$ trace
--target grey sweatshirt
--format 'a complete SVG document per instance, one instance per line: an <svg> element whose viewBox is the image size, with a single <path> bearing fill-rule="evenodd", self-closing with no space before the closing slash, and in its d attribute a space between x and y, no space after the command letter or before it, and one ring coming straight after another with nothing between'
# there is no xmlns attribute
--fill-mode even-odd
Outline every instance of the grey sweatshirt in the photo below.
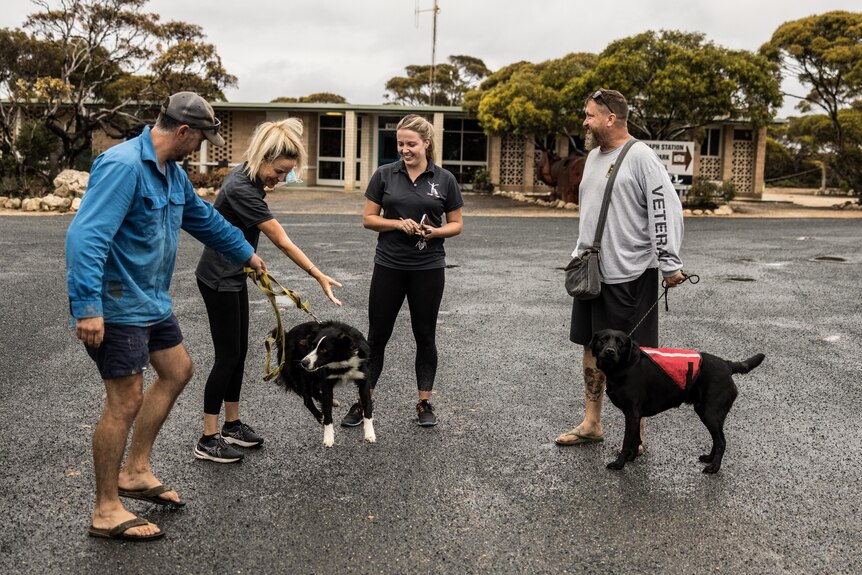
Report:
<svg viewBox="0 0 862 575"><path fill-rule="evenodd" d="M647 268L658 267L664 277L672 276L683 268L679 253L683 236L683 220L681 203L664 166L648 146L639 142L633 145L624 159L613 190L605 227L601 241L600 266L604 282L610 284L621 283L637 279ZM580 204L579 238L572 256L583 254L593 243L608 175L621 150L621 146L604 154L598 147L589 153L579 190Z"/></svg>

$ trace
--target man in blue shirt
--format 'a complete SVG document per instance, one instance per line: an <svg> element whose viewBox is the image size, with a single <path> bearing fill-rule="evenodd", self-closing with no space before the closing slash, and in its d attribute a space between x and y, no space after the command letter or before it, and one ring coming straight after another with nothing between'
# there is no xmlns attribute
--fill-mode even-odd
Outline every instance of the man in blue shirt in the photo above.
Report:
<svg viewBox="0 0 862 575"><path fill-rule="evenodd" d="M149 461L155 439L173 404L193 374L193 365L184 345L168 291L174 271L180 228L235 262L244 262L260 274L267 268L240 231L224 220L212 207L197 196L186 174L177 163L199 148L205 137L215 146L224 145L212 107L196 93L182 92L170 96L163 104L154 127L146 127L138 137L111 148L96 159L82 203L66 237L67 285L75 333L97 365L107 390L103 412L93 435L93 454L96 479L96 501L89 533L93 537L139 541L156 539L165 535L156 525L127 511L120 500L121 496L174 507L184 506L176 491L162 484L153 474ZM150 363L159 377L144 392L142 373ZM119 469L131 426L135 425L125 466Z"/></svg>

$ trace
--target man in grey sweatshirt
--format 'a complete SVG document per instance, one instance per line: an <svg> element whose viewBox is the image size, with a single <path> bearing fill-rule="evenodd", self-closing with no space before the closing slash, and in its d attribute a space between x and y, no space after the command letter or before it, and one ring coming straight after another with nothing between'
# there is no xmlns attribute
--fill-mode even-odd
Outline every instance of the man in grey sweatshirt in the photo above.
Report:
<svg viewBox="0 0 862 575"><path fill-rule="evenodd" d="M664 166L652 150L644 143L634 143L619 168L601 241L600 267L602 278L602 289L599 297L590 301L573 300L570 340L583 346L583 360L586 408L583 421L556 439L558 445L577 445L603 441L601 410L606 378L598 369L588 344L594 331L609 328L629 332L636 329L631 335L641 346L658 347L658 307L652 307L658 298L659 272L670 287L675 287L685 279L679 254L683 233L683 220L681 203ZM584 124L588 144L596 145L588 155L580 188L580 210L579 235L573 256L583 254L593 243L607 180L624 145L631 137L627 129L628 105L623 95L615 90L598 90L586 100Z"/></svg>

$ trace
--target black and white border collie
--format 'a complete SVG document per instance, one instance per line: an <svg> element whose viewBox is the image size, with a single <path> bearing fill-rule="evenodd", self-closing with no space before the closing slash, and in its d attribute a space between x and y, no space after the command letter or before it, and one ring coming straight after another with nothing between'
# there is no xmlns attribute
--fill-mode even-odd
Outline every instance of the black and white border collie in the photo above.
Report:
<svg viewBox="0 0 862 575"><path fill-rule="evenodd" d="M282 346L279 335L284 338L285 357L283 365L276 379L277 383L303 397L305 406L324 427L324 447L334 446L334 430L332 414L334 385L351 381L357 386L364 415L363 424L365 442L376 443L372 417L372 405L368 381L368 361L370 349L366 339L356 328L340 322L330 321L319 323L312 321L300 324L283 334L277 334L277 328L272 331L271 336L276 342L279 363L281 363ZM313 400L317 400L320 404L322 411L318 409Z"/></svg>

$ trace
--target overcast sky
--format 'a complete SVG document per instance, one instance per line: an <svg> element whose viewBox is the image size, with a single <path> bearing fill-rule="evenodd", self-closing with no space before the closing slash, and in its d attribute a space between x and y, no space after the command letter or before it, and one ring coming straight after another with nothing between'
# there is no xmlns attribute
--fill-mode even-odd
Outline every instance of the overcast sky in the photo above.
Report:
<svg viewBox="0 0 862 575"><path fill-rule="evenodd" d="M238 88L226 90L227 99L236 102L267 102L279 96L301 96L316 92L333 92L356 104L382 104L385 82L392 77L404 74L405 65L431 63L433 0L419 0L418 27L415 0L150 0L145 9L160 15L163 21L179 20L200 25L221 56L227 71L238 78ZM704 33L708 39L726 48L757 50L783 22L833 10L862 11L862 0L620 0L609 2L572 0L438 0L437 63L453 54L480 57L492 71L519 60L539 62L574 52L600 52L612 41L649 30L669 29ZM18 27L35 8L29 0L3 0L0 27ZM786 98L781 116L792 114L796 100ZM799 93L799 86L788 82L784 90Z"/></svg>

